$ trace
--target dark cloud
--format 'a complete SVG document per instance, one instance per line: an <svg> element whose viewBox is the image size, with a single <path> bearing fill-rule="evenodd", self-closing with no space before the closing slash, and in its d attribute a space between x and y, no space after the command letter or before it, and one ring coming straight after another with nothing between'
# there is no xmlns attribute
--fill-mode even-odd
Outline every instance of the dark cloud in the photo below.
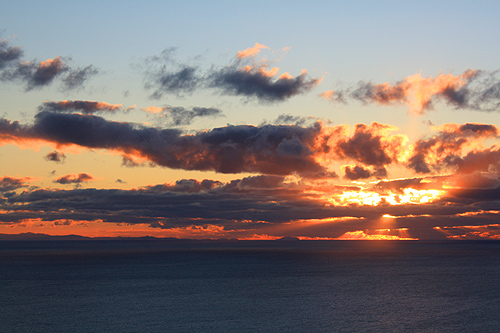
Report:
<svg viewBox="0 0 500 333"><path fill-rule="evenodd" d="M96 67L92 65L87 66L82 68L70 69L66 76L62 78L62 86L63 90L72 90L77 89L83 86L83 85L90 77L94 76L100 72Z"/></svg>
<svg viewBox="0 0 500 333"><path fill-rule="evenodd" d="M144 63L146 67L143 73L145 78L145 88L154 92L149 97L155 99L159 99L166 95L175 95L179 96L191 93L202 84L201 75L198 68L199 67L177 62L174 55L177 48L166 48L160 55L147 58Z"/></svg>
<svg viewBox="0 0 500 333"><path fill-rule="evenodd" d="M406 89L403 87L401 82L391 87L381 84L375 84L368 82L360 81L358 85L354 90L349 93L350 97L365 103L370 102L374 102L385 105L389 104L395 101L401 101L405 100L406 96Z"/></svg>
<svg viewBox="0 0 500 333"><path fill-rule="evenodd" d="M265 122L262 124L266 124L266 123L279 125L280 124L288 124L292 125L303 126L308 122L310 121L312 117L308 117L294 116L290 114L281 114L274 120L269 122Z"/></svg>
<svg viewBox="0 0 500 333"><path fill-rule="evenodd" d="M295 77L287 75L281 76L277 79L263 71L259 69L252 69L248 70L240 68L237 66L229 66L222 69L215 71L208 76L209 86L215 88L219 89L226 94L258 99L259 101L268 102L272 102L283 101L296 95L304 93L310 90L321 81L318 79L311 79L305 72Z"/></svg>
<svg viewBox="0 0 500 333"><path fill-rule="evenodd" d="M98 69L91 65L81 68L71 68L64 59L59 56L39 62L34 60L28 61L22 59L23 51L18 47L13 47L9 46L7 41L0 40L0 81L9 82L18 81L24 83L26 91L36 89L50 85L57 78L61 78L61 87L65 90L70 90L80 88L88 78L98 73Z"/></svg>
<svg viewBox="0 0 500 333"><path fill-rule="evenodd" d="M262 175L258 176L247 177L233 182L232 184L236 184L239 188L252 188L256 189L261 188L279 188L283 187L283 183L285 178L281 176L273 176Z"/></svg>
<svg viewBox="0 0 500 333"><path fill-rule="evenodd" d="M467 109L490 112L494 112L500 111L500 70L492 71L477 70L475 76L471 78L468 84L458 89L447 89L443 91L442 95L448 103L459 109Z"/></svg>
<svg viewBox="0 0 500 333"><path fill-rule="evenodd" d="M15 224L31 218L46 221L72 220L77 221L100 221L116 223L145 223L157 228L169 228L197 226L214 226L228 232L263 232L275 230L281 235L289 231L296 235L304 235L337 237L348 231L363 230L372 225L378 226L383 215L388 214L394 217L391 221L391 228L407 228L409 235L424 238L446 237L436 234L436 227L452 227L456 225L483 225L487 222L496 223L497 215L487 213L499 205L500 196L498 188L483 190L457 190L433 203L413 205L390 205L383 203L377 206L352 204L345 206L333 205L323 194L305 190L304 186L298 183L285 183L282 176L255 176L224 183L208 180L183 179L171 184L163 184L127 190L109 189L74 189L70 190L34 189L11 195L3 200L0 222ZM411 179L406 184L400 183L379 182L380 186L391 188L413 187L412 183L424 185L419 179ZM296 223L304 219L318 219L320 223Z"/></svg>
<svg viewBox="0 0 500 333"><path fill-rule="evenodd" d="M2 80L7 81L18 80L26 83L26 90L28 91L48 85L58 76L65 72L69 69L60 57L36 63L35 61L19 63L16 68L2 72Z"/></svg>
<svg viewBox="0 0 500 333"><path fill-rule="evenodd" d="M90 181L94 179L95 178L91 175L86 173L79 173L78 175L72 174L65 175L60 177L54 181L55 183L64 184L77 184Z"/></svg>
<svg viewBox="0 0 500 333"><path fill-rule="evenodd" d="M296 173L306 177L336 177L334 173L328 171L316 161L315 154L322 154L323 147L315 147L322 136L322 127L318 122L310 127L265 125L260 127L243 125L222 127L190 135L181 135L180 131L173 129L160 129L148 127L140 127L129 123L108 121L103 118L92 115L66 114L47 112L41 112L35 116L35 124L31 126L23 126L16 122L0 119L0 138L7 140L16 138L22 140L44 140L62 145L74 144L89 148L120 150L125 156L139 156L153 164L176 169L193 170L211 170L223 173L238 173L245 172L284 175Z"/></svg>
<svg viewBox="0 0 500 333"><path fill-rule="evenodd" d="M372 174L369 170L359 166L345 166L344 169L345 174L344 178L351 180L356 180L369 178L373 175Z"/></svg>
<svg viewBox="0 0 500 333"><path fill-rule="evenodd" d="M373 166L378 168L382 168L386 165L390 164L394 161L391 155L391 145L395 142L388 142L384 141L384 136L378 132L386 126L386 125L375 123L370 125L360 124L356 124L354 135L351 137L339 140L334 148L335 153L341 158L354 160L368 166Z"/></svg>
<svg viewBox="0 0 500 333"><path fill-rule="evenodd" d="M53 151L53 152L48 153L45 157L46 160L55 162L60 163L64 163L64 161L66 158L65 154L57 151Z"/></svg>
<svg viewBox="0 0 500 333"><path fill-rule="evenodd" d="M0 71L5 68L12 65L16 61L21 59L23 55L23 52L20 47L15 47L9 46L9 45L8 41L4 40L0 40Z"/></svg>
<svg viewBox="0 0 500 333"><path fill-rule="evenodd" d="M115 112L122 108L122 104L111 104L104 102L89 101L77 100L67 100L58 102L52 101L47 101L37 108L40 112L44 111L57 112L81 112L86 114L90 114L102 111L109 112Z"/></svg>
<svg viewBox="0 0 500 333"><path fill-rule="evenodd" d="M168 107L164 107L160 113L157 113L166 125L171 126L179 126L190 125L195 118L210 117L214 118L218 117L223 116L222 110L216 108L194 107L190 109L183 107L174 107L170 106ZM145 109L146 111L149 109Z"/></svg>
<svg viewBox="0 0 500 333"><path fill-rule="evenodd" d="M191 93L197 88L200 83L200 78L197 73L199 68L187 66L184 66L174 71L167 71L164 69L157 73L151 74L146 85L146 89L155 89L150 97L153 99L160 99L165 94L173 94L180 95L184 93Z"/></svg>
<svg viewBox="0 0 500 333"><path fill-rule="evenodd" d="M424 190L443 190L445 185L457 185L457 179L453 176L433 176L435 177L417 178L411 178L391 180L382 180L373 185L370 189L371 190L381 193L393 193L402 194L407 189L411 189L419 191Z"/></svg>
<svg viewBox="0 0 500 333"><path fill-rule="evenodd" d="M287 73L276 78L278 67L267 71L265 63L244 66L250 62L246 55L240 52L230 65L220 68L212 66L210 70L203 72L198 66L177 62L174 57L175 47L163 51L161 55L146 59L145 64L148 69L144 71L145 77L145 88L154 90L150 98L158 99L168 94L181 95L192 92L199 88L209 88L216 89L224 94L239 96L250 99L254 98L262 102L272 102L283 101L293 96L307 92L322 81L316 78L310 78L305 71L295 77ZM259 53L258 46L253 53Z"/></svg>
<svg viewBox="0 0 500 333"><path fill-rule="evenodd" d="M26 187L26 183L31 179L24 177L26 178L17 178L5 176L0 178L0 192L3 192L12 191L19 188Z"/></svg>

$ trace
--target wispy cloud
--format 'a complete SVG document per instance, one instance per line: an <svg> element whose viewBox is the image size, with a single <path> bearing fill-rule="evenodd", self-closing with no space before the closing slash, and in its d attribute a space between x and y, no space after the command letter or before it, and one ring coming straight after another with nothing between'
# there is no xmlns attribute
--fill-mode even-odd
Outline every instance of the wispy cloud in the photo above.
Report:
<svg viewBox="0 0 500 333"><path fill-rule="evenodd" d="M142 108L143 111L156 115L164 123L169 126L180 126L189 125L197 118L202 118L209 117L214 118L224 116L221 110L217 108L195 107L189 109L184 107L179 107L169 106L161 107L149 106L151 107Z"/></svg>
<svg viewBox="0 0 500 333"><path fill-rule="evenodd" d="M34 60L28 61L22 59L23 53L21 47L11 47L6 40L0 40L0 81L7 82L20 82L25 84L26 91L28 91L50 85L56 78L61 78L61 87L65 90L70 90L80 88L88 78L98 73L98 69L91 65L81 68L71 68L64 59L59 56L39 62Z"/></svg>
<svg viewBox="0 0 500 333"><path fill-rule="evenodd" d="M260 50L263 49L269 49L269 47L259 43L254 43L256 44L252 47L250 47L242 51L237 52L236 56L238 59L242 59L247 57L254 56L262 51Z"/></svg>
<svg viewBox="0 0 500 333"><path fill-rule="evenodd" d="M64 162L66 158L65 154L57 151L53 151L49 153L45 156L45 158L46 160L51 161L58 163L64 163Z"/></svg>
<svg viewBox="0 0 500 333"><path fill-rule="evenodd" d="M356 86L346 89L325 91L319 96L329 101L346 103L349 99L356 100L366 103L373 103L383 105L407 105L410 113L421 115L433 108L433 101L441 100L458 109L466 109L491 112L499 110L500 102L500 82L499 71L467 70L460 75L442 74L435 77L425 77L418 73L407 77L401 81L394 84L386 83L377 84L370 82L361 81Z"/></svg>
<svg viewBox="0 0 500 333"><path fill-rule="evenodd" d="M165 49L161 56L148 59L147 63L150 68L145 72L146 81L145 88L154 90L151 97L157 99L167 94L181 95L192 92L199 88L208 89L215 89L224 94L233 95L265 102L274 102L283 101L294 96L308 92L320 82L320 78L310 78L305 70L295 77L286 72L278 76L279 67L267 68L269 64L265 61L257 61L253 58L264 49L270 48L257 42L254 46L238 52L230 65L220 68L214 66L203 74L199 67L187 64L179 63L173 57L174 49Z"/></svg>

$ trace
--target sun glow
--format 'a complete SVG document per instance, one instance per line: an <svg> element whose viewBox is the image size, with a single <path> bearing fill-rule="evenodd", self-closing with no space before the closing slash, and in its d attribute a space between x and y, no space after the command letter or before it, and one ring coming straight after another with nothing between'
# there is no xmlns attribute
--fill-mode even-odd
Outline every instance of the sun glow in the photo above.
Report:
<svg viewBox="0 0 500 333"><path fill-rule="evenodd" d="M416 190L411 188L407 188L401 193L396 193L390 192L387 194L381 194L376 192L368 191L363 192L349 191L344 192L337 198L332 198L332 200L335 204L342 205L348 205L352 204L376 206L382 203L387 203L391 205L414 204L423 204L432 202L439 198L445 191L439 190Z"/></svg>

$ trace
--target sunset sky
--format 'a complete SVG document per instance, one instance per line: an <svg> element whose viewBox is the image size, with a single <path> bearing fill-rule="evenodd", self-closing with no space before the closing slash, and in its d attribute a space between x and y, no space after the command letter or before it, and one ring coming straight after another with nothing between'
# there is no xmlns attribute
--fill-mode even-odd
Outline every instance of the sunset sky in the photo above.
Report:
<svg viewBox="0 0 500 333"><path fill-rule="evenodd" d="M86 4L80 1L5 1L0 3L0 233L16 234L30 232L60 235L202 238L275 239L286 236L310 239L500 239L500 44L499 1L382 1L247 1L109 1Z"/></svg>

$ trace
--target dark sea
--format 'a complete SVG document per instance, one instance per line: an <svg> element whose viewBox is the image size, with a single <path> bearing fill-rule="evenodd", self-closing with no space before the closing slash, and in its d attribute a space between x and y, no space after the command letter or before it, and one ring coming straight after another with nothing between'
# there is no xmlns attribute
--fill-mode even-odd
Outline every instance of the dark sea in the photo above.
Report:
<svg viewBox="0 0 500 333"><path fill-rule="evenodd" d="M360 332L500 332L500 242L492 241L423 242L415 241L180 241L141 240L67 241L0 241L0 332Z"/></svg>

